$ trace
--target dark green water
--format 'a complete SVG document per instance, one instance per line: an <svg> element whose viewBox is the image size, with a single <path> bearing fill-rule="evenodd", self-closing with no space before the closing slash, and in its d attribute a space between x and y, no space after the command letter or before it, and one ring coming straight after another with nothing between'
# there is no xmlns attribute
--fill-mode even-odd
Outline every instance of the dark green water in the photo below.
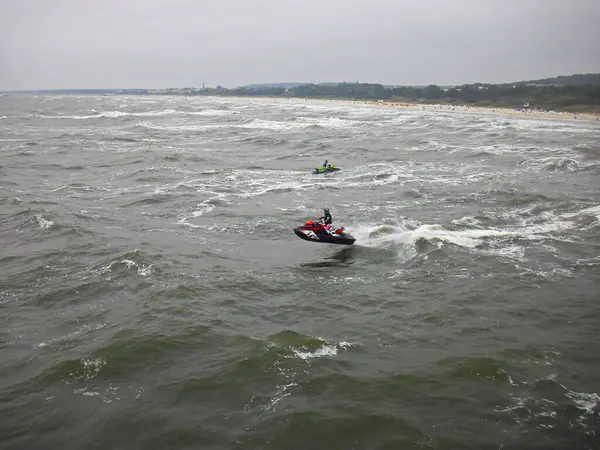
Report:
<svg viewBox="0 0 600 450"><path fill-rule="evenodd" d="M7 96L0 100L0 449L599 449L600 197L600 125L593 123L319 103L166 97L91 97ZM336 224L343 225L358 239L352 248L300 241L291 230L326 207L330 207ZM309 173L326 159L343 170L322 176Z"/></svg>

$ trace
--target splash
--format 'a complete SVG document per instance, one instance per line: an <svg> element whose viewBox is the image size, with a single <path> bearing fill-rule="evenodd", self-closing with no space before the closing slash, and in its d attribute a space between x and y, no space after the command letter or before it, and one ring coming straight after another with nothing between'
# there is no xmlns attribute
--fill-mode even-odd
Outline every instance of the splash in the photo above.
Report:
<svg viewBox="0 0 600 450"><path fill-rule="evenodd" d="M324 342L320 347L315 350L311 351L310 350L304 351L296 349L293 350L295 356L301 359L306 360L316 358L337 356L339 351L355 346L355 344L343 341L338 343L326 341L322 339Z"/></svg>
<svg viewBox="0 0 600 450"><path fill-rule="evenodd" d="M41 215L36 215L35 217L41 229L47 229L53 226L54 224L54 222L46 219Z"/></svg>
<svg viewBox="0 0 600 450"><path fill-rule="evenodd" d="M387 244L405 244L414 245L424 240L436 244L440 248L444 243L453 244L460 247L472 249L476 248L482 244L486 238L513 238L519 236L518 232L512 231L489 229L470 229L454 231L449 230L438 224L425 224L412 229L388 225L365 226L359 227L355 230L349 229L356 234L358 244L366 246L378 247Z"/></svg>
<svg viewBox="0 0 600 450"><path fill-rule="evenodd" d="M134 269L136 270L137 274L143 277L148 277L161 269L155 264L143 264L142 262L134 261L141 258L137 249L124 255L120 258L111 262L108 264L92 271L92 275L96 276L100 276L108 274L118 273L123 268L127 271Z"/></svg>

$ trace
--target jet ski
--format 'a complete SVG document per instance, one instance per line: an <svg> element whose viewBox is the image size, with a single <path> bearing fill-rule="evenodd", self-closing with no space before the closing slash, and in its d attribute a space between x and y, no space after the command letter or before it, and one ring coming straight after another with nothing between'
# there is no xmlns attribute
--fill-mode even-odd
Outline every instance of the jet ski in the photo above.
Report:
<svg viewBox="0 0 600 450"><path fill-rule="evenodd" d="M325 225L318 221L309 220L303 225L293 229L294 233L300 238L307 241L325 243L348 245L353 245L356 239L345 231L344 227L340 227L336 229L332 227L328 230Z"/></svg>
<svg viewBox="0 0 600 450"><path fill-rule="evenodd" d="M316 174L321 174L325 173L338 171L342 169L336 167L336 166L331 165L326 167L321 167L315 168L315 170L311 173Z"/></svg>

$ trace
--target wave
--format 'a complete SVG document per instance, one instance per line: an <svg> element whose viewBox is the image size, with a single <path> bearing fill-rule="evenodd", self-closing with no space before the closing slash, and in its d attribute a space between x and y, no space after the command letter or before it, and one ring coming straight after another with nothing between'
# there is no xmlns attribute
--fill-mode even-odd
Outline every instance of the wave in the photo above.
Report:
<svg viewBox="0 0 600 450"><path fill-rule="evenodd" d="M223 129L254 130L263 130L285 132L289 132L309 129L314 128L351 128L356 125L351 121L335 118L328 118L326 119L316 119L311 121L303 122L292 120L274 121L276 120L259 119L245 120L233 122L221 123L214 123L187 125L160 125L148 122L141 122L135 125L147 129L165 131L210 131ZM266 143L277 144L278 141L285 142L279 138L272 137L268 137L270 140ZM236 140L243 141L256 139L256 136L243 136ZM227 141L232 141L232 138L228 136Z"/></svg>
<svg viewBox="0 0 600 450"><path fill-rule="evenodd" d="M67 191L82 192L110 192L110 190L105 188L95 186L91 186L83 183L79 183L75 182L76 183L70 183L63 185L57 187L49 190L49 192L57 192L65 190Z"/></svg>
<svg viewBox="0 0 600 450"><path fill-rule="evenodd" d="M53 226L54 222L50 220L48 220L41 215L37 215L33 217L35 217L41 229L47 229Z"/></svg>
<svg viewBox="0 0 600 450"><path fill-rule="evenodd" d="M134 143L135 142L139 142L139 140L134 138L122 137L112 137L108 139L110 140L120 142L130 142Z"/></svg>
<svg viewBox="0 0 600 450"><path fill-rule="evenodd" d="M40 387L56 382L71 384L93 380L99 382L110 381L113 375L132 370L142 369L151 360L158 368L162 365L169 367L169 360L178 355L187 355L191 345L203 346L207 358L213 353L230 361L221 361L220 366L229 367L224 376L236 378L236 374L249 376L272 371L277 375L281 374L278 368L286 364L309 364L311 360L336 357L338 353L355 350L360 348L357 344L304 335L290 330L279 332L263 338L241 335L221 334L210 326L204 325L188 325L176 330L160 332L146 332L142 329L122 329L114 333L110 341L80 359L65 359L53 365L31 380L23 382L23 388L37 390L33 385ZM63 349L108 327L106 321L93 324L85 324L70 333L38 343L37 347L51 352L54 348ZM223 344L232 350L223 353Z"/></svg>
<svg viewBox="0 0 600 450"><path fill-rule="evenodd" d="M125 253L107 262L93 268L89 272L90 276L97 277L108 275L111 280L115 278L125 276L132 271L143 277L148 277L153 274L161 272L160 267L155 263L153 258L143 252L136 249ZM87 279L87 276L82 279Z"/></svg>
<svg viewBox="0 0 600 450"><path fill-rule="evenodd" d="M506 361L489 357L471 357L467 358L461 357L451 357L440 361L436 364L441 367L449 367L448 376L454 378L471 380L472 379L483 379L494 380L510 384L512 380L508 373L515 369Z"/></svg>
<svg viewBox="0 0 600 450"><path fill-rule="evenodd" d="M258 129L276 131L291 131L299 129L305 129L314 126L314 124L306 123L299 123L295 121L277 121L262 119L255 119L250 122L242 125L238 125L238 127L252 129Z"/></svg>
<svg viewBox="0 0 600 450"><path fill-rule="evenodd" d="M596 224L600 223L600 205L596 205L581 209L577 211L568 213L564 213L558 217L565 219L574 219L578 221L579 225L584 226L589 225L589 220L592 219L592 223Z"/></svg>
<svg viewBox="0 0 600 450"><path fill-rule="evenodd" d="M338 342L316 337L300 334L291 330L286 330L273 335L269 336L267 340L267 348L276 350L282 356L286 358L291 358L296 357L304 360L332 356L336 356L340 350L345 350L358 347L357 344L344 341Z"/></svg>
<svg viewBox="0 0 600 450"><path fill-rule="evenodd" d="M105 112L92 114L90 115L64 115L57 116L39 115L38 117L46 119L61 119L82 120L91 119L110 118L114 118L130 116L132 114L119 111L107 111Z"/></svg>
<svg viewBox="0 0 600 450"><path fill-rule="evenodd" d="M283 155L275 157L274 159L277 160L281 160L294 159L308 157L313 157L314 155L307 153L300 153L296 154L288 155Z"/></svg>
<svg viewBox="0 0 600 450"><path fill-rule="evenodd" d="M356 230L357 239L357 243L366 246L371 245L376 246L390 243L395 244L409 244L414 245L425 241L435 244L438 248L445 243L450 244L469 249L474 249L483 244L484 240L489 238L498 239L511 239L520 236L519 232L514 231L487 229L448 230L441 225L436 224L426 225L421 225L413 229L405 229L390 225L381 225L369 227L361 227Z"/></svg>
<svg viewBox="0 0 600 450"><path fill-rule="evenodd" d="M558 199L536 192L532 192L516 189L505 190L496 188L487 188L465 197L471 201L478 201L480 198L485 197L493 198L496 202L505 204L508 206L521 206L535 204L556 202Z"/></svg>
<svg viewBox="0 0 600 450"><path fill-rule="evenodd" d="M245 198L245 199L257 197L269 194L278 194L303 191L310 187L320 186L315 183L300 183L292 181L288 182L270 183L266 182L255 185L251 187L251 190L248 190L240 194L234 194L238 197Z"/></svg>
<svg viewBox="0 0 600 450"><path fill-rule="evenodd" d="M126 117L154 117L180 115L192 115L212 117L234 115L240 113L236 111L224 110L212 110L188 111L180 110L166 109L164 110L145 111L135 112L130 112L114 110L110 111L97 112L93 111L93 114L81 115L64 115L52 116L40 114L36 117L47 119L64 119L81 120Z"/></svg>
<svg viewBox="0 0 600 450"><path fill-rule="evenodd" d="M599 166L596 164L584 164L572 158L564 157L547 157L549 158L544 158L532 160L527 160L519 163L518 165L538 170L541 169L547 171L563 171L576 172L582 170L588 170Z"/></svg>
<svg viewBox="0 0 600 450"><path fill-rule="evenodd" d="M85 166L81 165L66 165L55 163L51 163L53 164L40 164L32 165L31 167L42 169L51 168L55 169L68 170L74 171L85 170L86 168ZM78 187L75 185L73 185L73 187Z"/></svg>
<svg viewBox="0 0 600 450"><path fill-rule="evenodd" d="M82 327L75 331L59 337L53 338L38 344L39 348L54 346L60 346L61 350L65 348L65 344L79 338L86 336L107 326L107 322L105 322L94 325L90 325L84 324ZM90 365L83 363L83 369L84 375ZM87 375L85 379L90 379ZM73 345L77 345L74 342Z"/></svg>
<svg viewBox="0 0 600 450"><path fill-rule="evenodd" d="M544 215L545 220L541 221L535 216L532 221L524 221L515 226L502 228L479 228L481 221L469 216L452 222L461 229L451 230L439 224L420 224L413 221L405 221L399 225L370 225L348 226L348 231L357 238L356 245L371 247L393 249L399 246L404 248L403 255L410 260L420 253L427 253L440 249L445 245L452 245L468 250L521 261L526 258L522 241L564 240L563 233L576 229L587 229L600 225L600 204L569 213Z"/></svg>
<svg viewBox="0 0 600 450"><path fill-rule="evenodd" d="M143 206L160 204L169 201L174 197L171 194L163 192L163 193L158 194L130 201L122 205L124 208L136 206ZM146 181L156 179L153 177L142 177L137 179Z"/></svg>
<svg viewBox="0 0 600 450"><path fill-rule="evenodd" d="M143 121L144 122L139 122L134 125L133 128L149 129L150 130L172 132L191 132L195 131L202 132L208 132L221 129L230 128L234 126L233 124L215 124L193 125L160 125L149 122Z"/></svg>
<svg viewBox="0 0 600 450"><path fill-rule="evenodd" d="M595 160L600 159L600 146L594 145L578 144L580 145L575 146L573 150L579 153L582 153L586 159L590 159Z"/></svg>
<svg viewBox="0 0 600 450"><path fill-rule="evenodd" d="M56 224L56 214L53 213L44 209L25 209L4 218L4 222L14 221L18 222L17 232L22 232L26 229L48 230L54 228L59 228ZM48 202L44 202L44 204L48 204ZM17 204L21 203L20 200Z"/></svg>

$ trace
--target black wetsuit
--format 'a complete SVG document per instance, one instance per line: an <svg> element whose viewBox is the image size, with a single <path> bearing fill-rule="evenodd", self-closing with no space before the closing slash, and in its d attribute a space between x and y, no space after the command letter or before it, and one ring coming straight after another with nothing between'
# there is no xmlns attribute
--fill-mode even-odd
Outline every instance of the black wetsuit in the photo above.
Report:
<svg viewBox="0 0 600 450"><path fill-rule="evenodd" d="M323 218L323 223L329 225L333 224L332 223L332 217L330 213L329 212L325 212Z"/></svg>

